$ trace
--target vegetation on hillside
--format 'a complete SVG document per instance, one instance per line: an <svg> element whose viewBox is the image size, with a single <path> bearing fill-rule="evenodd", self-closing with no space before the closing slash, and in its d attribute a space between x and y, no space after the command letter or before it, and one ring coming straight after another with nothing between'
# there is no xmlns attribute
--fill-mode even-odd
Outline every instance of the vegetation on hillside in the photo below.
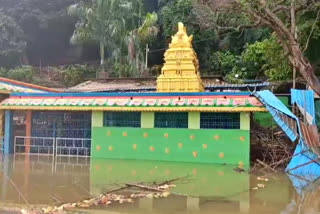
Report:
<svg viewBox="0 0 320 214"><path fill-rule="evenodd" d="M194 34L194 47L199 57L202 75L224 75L229 82L240 82L247 80L262 79L272 81L291 80L293 71L293 67L316 91L320 92L320 84L316 76L320 66L320 2L313 0L230 0L226 1L214 0L163 0L159 1L153 0L55 0L0 0L0 68L0 75L15 79L38 83L39 72L34 72L48 66L55 66L55 72L60 73L60 81L66 86L72 86L88 78L87 72L91 78L95 77L94 73L103 72L108 77L137 77L153 75L159 72L159 67L163 62L163 54L172 36L176 31L178 21L184 22L190 34ZM21 78L20 74L25 72L27 78ZM88 64L91 66L79 66L79 64ZM33 69L33 76L28 76ZM147 55L146 49L148 44L149 50ZM148 62L146 69L146 57Z"/></svg>

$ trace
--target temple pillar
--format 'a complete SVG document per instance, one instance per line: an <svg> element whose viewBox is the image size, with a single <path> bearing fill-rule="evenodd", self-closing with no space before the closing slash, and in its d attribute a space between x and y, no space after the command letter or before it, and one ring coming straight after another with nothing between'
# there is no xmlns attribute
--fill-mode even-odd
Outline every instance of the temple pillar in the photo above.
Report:
<svg viewBox="0 0 320 214"><path fill-rule="evenodd" d="M189 113L188 118L188 128L191 129L200 129L200 112L189 112L188 115Z"/></svg>
<svg viewBox="0 0 320 214"><path fill-rule="evenodd" d="M103 127L103 119L104 121L103 111L92 111L92 127Z"/></svg>
<svg viewBox="0 0 320 214"><path fill-rule="evenodd" d="M26 153L30 153L30 148L31 136L32 120L32 111L27 111L26 114L26 146L25 151Z"/></svg>
<svg viewBox="0 0 320 214"><path fill-rule="evenodd" d="M155 116L154 112L142 112L141 115L141 128L154 128L154 124Z"/></svg>
<svg viewBox="0 0 320 214"><path fill-rule="evenodd" d="M12 125L12 111L10 110L6 110L5 113L5 126L4 143L4 153L6 154L10 154L14 153L14 144L13 140Z"/></svg>
<svg viewBox="0 0 320 214"><path fill-rule="evenodd" d="M250 113L246 112L241 112L240 115L240 129L243 130L250 130Z"/></svg>

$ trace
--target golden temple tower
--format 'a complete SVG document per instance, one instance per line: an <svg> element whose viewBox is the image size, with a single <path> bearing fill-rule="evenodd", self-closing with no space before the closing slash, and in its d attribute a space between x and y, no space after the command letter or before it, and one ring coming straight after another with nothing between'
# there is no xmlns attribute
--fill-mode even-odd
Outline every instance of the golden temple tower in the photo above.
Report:
<svg viewBox="0 0 320 214"><path fill-rule="evenodd" d="M169 48L164 55L165 63L162 69L161 75L157 78L157 92L200 92L204 91L204 86L201 79L199 71L199 64L196 52L194 50L192 44L193 36L188 37L186 29L181 21L178 25L178 31L175 36L172 36L172 40Z"/></svg>

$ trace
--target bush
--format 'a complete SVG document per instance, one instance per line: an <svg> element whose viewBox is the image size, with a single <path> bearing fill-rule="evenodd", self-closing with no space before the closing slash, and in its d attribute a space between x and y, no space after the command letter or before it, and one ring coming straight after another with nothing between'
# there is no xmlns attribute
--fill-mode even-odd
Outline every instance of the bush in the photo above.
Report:
<svg viewBox="0 0 320 214"><path fill-rule="evenodd" d="M239 55L235 55L229 52L217 52L212 55L210 64L212 69L216 71L220 71L220 74L224 75L228 81L233 82L239 82L246 79L268 78L268 80L285 80L291 77L292 70L290 64L287 57L285 56L282 48L276 41L275 37L271 36L269 39L265 39L264 41L255 43L247 46L245 50Z"/></svg>
<svg viewBox="0 0 320 214"><path fill-rule="evenodd" d="M5 77L16 80L21 81L32 83L33 79L34 72L34 68L31 66L23 65L23 66L8 70ZM4 73L4 71L0 72L3 73Z"/></svg>
<svg viewBox="0 0 320 214"><path fill-rule="evenodd" d="M235 55L228 51L226 52L222 52L218 51L218 52L213 53L211 57L210 58L210 69L214 72L212 73L218 74L225 75L231 72L236 65L237 64L239 63L240 57L240 56Z"/></svg>
<svg viewBox="0 0 320 214"><path fill-rule="evenodd" d="M84 75L85 77L86 66L78 65L71 65L66 67L62 70L63 76L63 83L68 87L74 86L84 81L85 80Z"/></svg>
<svg viewBox="0 0 320 214"><path fill-rule="evenodd" d="M115 62L112 67L111 74L112 76L117 77L138 77L139 75L139 73L137 69L135 64L131 63L121 63Z"/></svg>

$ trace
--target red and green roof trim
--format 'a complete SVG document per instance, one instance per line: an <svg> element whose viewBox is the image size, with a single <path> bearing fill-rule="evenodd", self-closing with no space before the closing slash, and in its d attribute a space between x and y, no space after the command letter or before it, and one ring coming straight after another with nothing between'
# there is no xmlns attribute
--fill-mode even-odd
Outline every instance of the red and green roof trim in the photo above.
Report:
<svg viewBox="0 0 320 214"><path fill-rule="evenodd" d="M235 93L222 92L220 93L209 93L204 93L91 93L82 93L76 94L78 93L32 94L16 93L11 95L8 99L4 100L0 105L0 109L33 110L83 110L102 111L106 110L119 111L227 111L235 111L239 112L244 111L266 111L262 103L255 97L243 92Z"/></svg>
<svg viewBox="0 0 320 214"><path fill-rule="evenodd" d="M56 92L60 92L60 91L53 89L45 87L32 84L14 80L1 77L0 78L0 92L4 93L8 93L8 94L17 92L30 93L41 93Z"/></svg>

